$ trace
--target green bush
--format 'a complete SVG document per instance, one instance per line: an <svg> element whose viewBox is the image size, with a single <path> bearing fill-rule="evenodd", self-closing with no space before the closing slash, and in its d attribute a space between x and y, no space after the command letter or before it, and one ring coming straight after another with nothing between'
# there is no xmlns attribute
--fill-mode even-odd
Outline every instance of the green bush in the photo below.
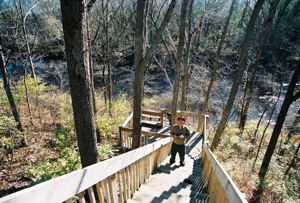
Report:
<svg viewBox="0 0 300 203"><path fill-rule="evenodd" d="M110 139L112 134L113 126L114 122L113 124L113 119L109 116L106 114L103 115L97 118L96 123L98 129L100 133L100 136L107 139Z"/></svg>
<svg viewBox="0 0 300 203"><path fill-rule="evenodd" d="M45 85L47 84L43 82L42 78L36 77L36 80L33 78L29 76L26 77L26 82L28 93L31 95L36 95L36 93L44 93L48 91L49 90L53 89L53 86L51 86ZM24 81L24 77L21 77L19 81L18 82L17 90L21 97L24 97L26 94L26 89Z"/></svg>
<svg viewBox="0 0 300 203"><path fill-rule="evenodd" d="M50 160L43 157L37 164L27 170L26 172L28 176L33 176L37 179L30 185L33 185L49 180L53 178L58 177L76 170L80 168L81 166L80 162L79 153L72 147L68 148L64 148L60 153L60 157L56 159L52 159Z"/></svg>
<svg viewBox="0 0 300 203"><path fill-rule="evenodd" d="M0 119L0 135L1 133L0 140L0 147L4 149L13 149L19 147L23 141L24 135L19 131L16 129L17 123L12 118L8 118L6 117L2 119Z"/></svg>
<svg viewBox="0 0 300 203"><path fill-rule="evenodd" d="M100 144L98 147L98 152L100 160L105 160L114 156L114 154L110 145L106 144Z"/></svg>
<svg viewBox="0 0 300 203"><path fill-rule="evenodd" d="M5 90L3 86L3 84L1 81L0 86L0 106L2 107L8 105L8 103L9 103L6 95Z"/></svg>
<svg viewBox="0 0 300 203"><path fill-rule="evenodd" d="M100 112L96 119L96 125L101 137L107 139L111 139L112 135L117 133L118 131L118 126L124 122L128 116L131 110L131 108L130 103L127 101L125 93L119 97L119 98L112 102L110 113L109 114L108 110L104 110Z"/></svg>
<svg viewBox="0 0 300 203"><path fill-rule="evenodd" d="M58 128L57 130L56 128L55 134L57 139L56 144L56 150L60 151L62 149L66 147L70 147L74 145L76 145L76 141L75 134L72 128Z"/></svg>
<svg viewBox="0 0 300 203"><path fill-rule="evenodd" d="M117 127L126 120L131 111L131 105L126 98L127 96L128 95L122 94L118 99L112 102L112 106L111 111L113 119L113 122L115 125Z"/></svg>
<svg viewBox="0 0 300 203"><path fill-rule="evenodd" d="M148 99L143 99L142 104L143 108L148 109L155 109L157 107L157 103L154 99L150 98L146 98Z"/></svg>

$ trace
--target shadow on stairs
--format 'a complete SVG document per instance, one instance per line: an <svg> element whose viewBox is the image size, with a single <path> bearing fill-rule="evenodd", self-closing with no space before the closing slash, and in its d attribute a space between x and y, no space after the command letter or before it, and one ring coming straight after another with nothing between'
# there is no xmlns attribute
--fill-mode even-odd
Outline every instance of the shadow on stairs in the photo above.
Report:
<svg viewBox="0 0 300 203"><path fill-rule="evenodd" d="M170 166L169 162L170 156L167 157L158 168L157 167L147 181L143 184L141 186L137 192L135 192L133 198L127 201L129 203L192 203L209 202L209 197L208 192L206 187L202 164L200 155L201 151L201 135L196 133L186 142L186 154L185 159L186 165L183 167L179 165L179 156L177 155L176 159L176 163Z"/></svg>

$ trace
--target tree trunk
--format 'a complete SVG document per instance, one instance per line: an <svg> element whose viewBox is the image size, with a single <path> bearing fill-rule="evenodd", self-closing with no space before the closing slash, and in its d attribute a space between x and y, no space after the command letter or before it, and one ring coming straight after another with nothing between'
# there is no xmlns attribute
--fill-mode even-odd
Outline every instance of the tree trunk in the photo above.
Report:
<svg viewBox="0 0 300 203"><path fill-rule="evenodd" d="M244 4L245 4L241 17L240 21L239 19L238 27L241 27L239 28L243 27L244 21L245 21L245 17L247 12L247 10L250 4L250 0L244 0Z"/></svg>
<svg viewBox="0 0 300 203"><path fill-rule="evenodd" d="M137 0L136 15L136 19L135 42L135 61L134 84L134 90L133 113L133 132L132 148L135 149L140 147L141 131L141 124L142 102L142 93L143 89L144 71L143 73L144 67L140 66L145 54L144 41L145 37L144 35L145 19L144 21L145 15L145 1L141 0Z"/></svg>
<svg viewBox="0 0 300 203"><path fill-rule="evenodd" d="M90 34L90 25L89 20L90 18L89 13L96 0L90 0L87 6L88 13L87 14L87 33L88 39L89 55L89 69L90 73L91 89L92 94L93 110L95 117L97 117L97 111L95 94L94 77L93 68L92 51L92 42ZM96 124L95 123L96 129L96 137L97 143L99 143L101 142L100 135L100 130Z"/></svg>
<svg viewBox="0 0 300 203"><path fill-rule="evenodd" d="M200 121L198 124L197 131L199 131L200 133L201 127L203 124L203 118L204 117L200 116L201 114L205 114L207 109L210 95L211 89L212 91L213 84L215 80L217 73L218 68L219 70L219 60L222 48L225 41L228 28L233 11L235 0L232 0L232 3L230 9L229 14L226 21L221 37L218 47L216 56L214 60L214 67L212 75L205 95L205 99L203 104L201 108L199 117L200 117Z"/></svg>
<svg viewBox="0 0 300 203"><path fill-rule="evenodd" d="M278 98L274 104L272 109L269 115L269 117L267 125L265 127L261 137L260 142L258 146L258 147L255 159L253 163L253 168L254 168L259 154L260 152L261 147L264 140L265 135L268 128L272 120L273 114L276 109L278 103L280 99L281 92L282 86L282 82L281 84L280 91L278 95ZM261 123L261 119L260 119L258 124L257 127L256 131L255 131L253 139L254 139L255 142L256 137L256 133L257 133L259 126L260 121ZM265 111L269 108L266 108L263 113L264 116Z"/></svg>
<svg viewBox="0 0 300 203"><path fill-rule="evenodd" d="M33 119L33 115L31 106L31 102L30 100L28 88L27 83L27 70L25 67L24 72L24 79L23 77L25 90L26 97L26 101L29 113L30 118L30 122L33 126L35 125Z"/></svg>
<svg viewBox="0 0 300 203"><path fill-rule="evenodd" d="M6 65L2 51L2 47L0 44L0 69L3 80L4 88L10 105L12 110L12 113L16 122L17 122L17 127L19 131L23 131L23 129L21 119L16 105L12 94L9 82L7 76L6 78L6 73L5 69Z"/></svg>
<svg viewBox="0 0 300 203"><path fill-rule="evenodd" d="M105 63L106 61L107 74L104 74L105 70L104 68L103 77L105 88L105 100L106 102L108 97L108 106L110 114L111 114L112 96L112 90L111 71L110 57L109 34L108 30L109 28L109 24L108 26L109 20L109 12L108 8L109 8L107 0L103 0L102 3L103 13L104 19L103 17L104 22L103 23L103 27L105 35L104 53L105 53L106 58Z"/></svg>
<svg viewBox="0 0 300 203"><path fill-rule="evenodd" d="M235 77L227 103L223 112L223 114L214 136L211 147L211 151L215 149L219 143L222 132L224 129L226 124L233 105L243 74L244 68L247 66L248 49L251 37L256 20L258 17L261 9L264 2L264 0L258 0L255 6L253 11L248 25L246 31L244 39L242 43L240 53L240 57L238 69Z"/></svg>
<svg viewBox="0 0 300 203"><path fill-rule="evenodd" d="M274 127L268 147L266 152L264 156L262 164L258 174L259 178L259 182L258 187L254 192L253 198L253 202L259 202L261 195L263 191L263 187L265 178L271 159L277 143L286 116L290 106L293 102L300 98L300 91L294 93L296 89L296 85L298 81L298 79L300 75L300 61L299 59L298 64L298 65L294 72L287 90L286 95L279 113L276 123Z"/></svg>
<svg viewBox="0 0 300 203"><path fill-rule="evenodd" d="M62 23L63 25L64 36L66 51L70 88L76 132L77 136L79 150L81 157L82 168L98 162L99 160L96 143L94 115L93 108L92 87L91 87L89 55L87 28L87 14L85 0L76 0L72 1L65 0L61 0Z"/></svg>
<svg viewBox="0 0 300 203"><path fill-rule="evenodd" d="M19 0L20 18L22 19L20 19L22 23L22 27L23 37L25 43L26 49L28 56L27 54L28 59L30 66L29 64L30 70L30 74L32 78L36 79L36 77L34 65L33 63L31 49L30 49L26 26L26 21L27 13L24 17L22 2L23 1ZM36 2L34 6L32 7L31 8L28 12L36 6L40 2ZM26 63L25 67L25 69L27 65Z"/></svg>
<svg viewBox="0 0 300 203"><path fill-rule="evenodd" d="M189 72L189 64L190 52L192 36L191 25L192 27L192 13L194 0L191 0L190 3L189 9L188 28L188 38L186 47L185 60L183 75L182 84L181 103L180 110L182 111L187 110L187 94L188 84Z"/></svg>
<svg viewBox="0 0 300 203"><path fill-rule="evenodd" d="M285 173L285 175L287 175L291 167L293 167L297 159L298 154L300 147L300 143L299 141L298 146L290 163Z"/></svg>
<svg viewBox="0 0 300 203"><path fill-rule="evenodd" d="M133 129L132 133L133 135L132 148L134 149L139 148L140 144L141 134L141 124L142 102L142 94L144 83L144 74L146 70L149 61L158 43L161 38L162 34L170 20L171 16L176 5L177 0L172 0L161 24L157 31L156 35L151 44L145 55L144 36L144 26L145 20L144 22L145 12L145 0L138 0L136 10L136 18L135 41L135 62L134 85L134 89L133 112Z"/></svg>
<svg viewBox="0 0 300 203"><path fill-rule="evenodd" d="M261 54L263 51L265 47L267 39L268 39L271 32L271 28L276 10L279 0L275 0L270 3L270 12L264 27L266 27L264 39L263 39L259 50L256 55L253 73L249 83L247 81L247 84L245 90L241 113L239 125L240 132L241 136L243 133L247 118L248 114L248 112L254 89L256 78L256 73L259 65L259 61Z"/></svg>
<svg viewBox="0 0 300 203"><path fill-rule="evenodd" d="M188 0L183 0L181 6L180 22L179 29L179 39L176 57L175 70L175 78L173 92L172 108L171 113L172 117L171 118L171 125L174 125L176 121L175 115L176 116L178 102L179 86L181 73L182 59L184 46L185 40L185 33L186 17L188 2Z"/></svg>

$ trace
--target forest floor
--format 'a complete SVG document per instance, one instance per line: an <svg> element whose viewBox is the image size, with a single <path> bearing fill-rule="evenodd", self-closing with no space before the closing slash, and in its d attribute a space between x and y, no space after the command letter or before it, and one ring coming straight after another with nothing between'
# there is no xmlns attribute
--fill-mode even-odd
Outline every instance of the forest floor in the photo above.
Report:
<svg viewBox="0 0 300 203"><path fill-rule="evenodd" d="M20 146L20 147L6 152L2 155L1 159L1 163L0 180L1 178L0 187L0 197L16 192L25 188L29 186L35 179L34 177L27 177L26 171L30 165L34 164L41 156L46 157L59 157L59 152L51 151L51 143L55 138L55 134L50 132L40 132L33 136L27 136L27 146ZM44 153L48 150L48 154Z"/></svg>
<svg viewBox="0 0 300 203"><path fill-rule="evenodd" d="M60 156L60 152L55 150L53 147L57 139L55 132L56 128L54 125L49 127L46 131L40 131L30 135L27 135L26 139L27 141L27 145L21 146L12 150L7 150L1 153L0 158L0 198L31 186L36 180L36 177L31 177L27 170L32 166L38 164L43 159L56 159ZM120 147L118 139L112 138L112 139L102 141L111 146L114 156L123 153Z"/></svg>

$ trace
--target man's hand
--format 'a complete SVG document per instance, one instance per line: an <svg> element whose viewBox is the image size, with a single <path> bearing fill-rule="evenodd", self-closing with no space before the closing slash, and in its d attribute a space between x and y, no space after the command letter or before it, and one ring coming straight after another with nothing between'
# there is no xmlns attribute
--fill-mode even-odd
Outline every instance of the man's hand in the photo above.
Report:
<svg viewBox="0 0 300 203"><path fill-rule="evenodd" d="M177 136L177 138L184 139L185 138L184 135L181 135Z"/></svg>

